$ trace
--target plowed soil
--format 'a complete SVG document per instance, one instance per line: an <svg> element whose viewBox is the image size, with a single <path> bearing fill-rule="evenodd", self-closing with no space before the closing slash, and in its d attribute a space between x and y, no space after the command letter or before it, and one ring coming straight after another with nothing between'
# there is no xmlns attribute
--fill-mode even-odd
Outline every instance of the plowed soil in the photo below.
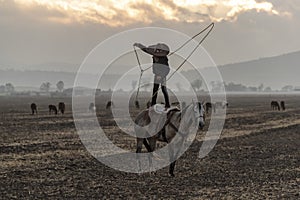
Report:
<svg viewBox="0 0 300 200"><path fill-rule="evenodd" d="M203 160L197 157L205 132L200 130L196 139L188 150L177 162L175 173L175 177L169 177L167 167L152 174L147 173L139 175L117 171L106 166L90 155L81 142L75 128L71 111L71 98L20 98L0 97L0 108L0 199L239 199L300 199L300 96L290 96L284 95L272 97L266 95L240 96L228 96L229 107L223 132L214 149ZM105 109L105 102L98 99L97 114L100 123L108 136L114 143L123 148L135 152L135 139L120 132L113 120L109 109ZM49 115L47 109L48 104L56 104L63 100L67 106L65 115ZM285 100L287 111L272 111L269 103L274 99ZM30 104L33 102L38 103L39 115L30 116ZM137 114L138 110L134 110L132 115Z"/></svg>

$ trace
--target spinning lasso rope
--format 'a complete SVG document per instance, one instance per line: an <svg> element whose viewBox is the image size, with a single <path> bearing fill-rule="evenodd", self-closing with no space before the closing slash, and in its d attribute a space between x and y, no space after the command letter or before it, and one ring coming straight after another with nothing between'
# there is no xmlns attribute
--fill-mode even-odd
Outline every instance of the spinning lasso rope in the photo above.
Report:
<svg viewBox="0 0 300 200"><path fill-rule="evenodd" d="M175 73L182 67L193 54L204 41L208 36L210 34L214 27L214 23L212 23L209 25L184 43L174 51L169 54L169 56L171 56L181 49L191 41L203 33L208 30L208 31L201 40L191 52L184 60L176 69L167 79L167 81L172 78ZM136 94L135 103L138 108L138 98L140 87L142 77L144 72L150 69L152 66L149 67L144 69L141 66L140 60L137 52L135 46L133 46L137 61L141 72L140 71L140 75L138 85L138 89ZM155 94L156 95L159 90L158 88L157 92L152 95L152 98Z"/></svg>

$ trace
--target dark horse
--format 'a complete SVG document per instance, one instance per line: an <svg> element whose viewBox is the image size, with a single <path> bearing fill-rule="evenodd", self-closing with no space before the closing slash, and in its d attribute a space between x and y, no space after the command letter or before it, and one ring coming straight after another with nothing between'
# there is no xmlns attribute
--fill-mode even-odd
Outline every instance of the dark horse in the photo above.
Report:
<svg viewBox="0 0 300 200"><path fill-rule="evenodd" d="M135 107L138 109L140 109L140 106L139 101L136 100L135 103Z"/></svg>
<svg viewBox="0 0 300 200"><path fill-rule="evenodd" d="M148 108L152 107L151 106L151 101L147 101L146 106Z"/></svg>
<svg viewBox="0 0 300 200"><path fill-rule="evenodd" d="M208 114L210 109L211 110L214 112L216 112L216 108L215 104L210 102L206 102L205 105L206 114Z"/></svg>
<svg viewBox="0 0 300 200"><path fill-rule="evenodd" d="M169 174L174 177L174 171L176 160L180 153L180 151L183 146L185 140L188 136L188 132L189 128L193 126L192 123L199 123L194 125L198 126L201 128L203 128L205 124L204 119L204 109L201 103L192 103L181 111L177 108L170 110L167 114L167 118L162 129L155 134L146 138L141 138L140 139L141 135L148 136L150 129L144 128L139 128L147 126L151 122L152 118L150 119L149 115L150 111L147 109L139 113L135 120L135 131L137 135L137 148L136 152L138 157L139 170L141 165L139 157L139 152L140 154L142 149L143 143L148 151L149 152L154 152L156 147L156 142L159 141L168 143L169 151L169 159L171 163L169 166ZM181 140L175 140L173 143L172 141L177 134ZM152 163L152 154L151 155L149 160L150 166ZM181 131L182 125L185 127ZM153 110L153 107L149 108ZM181 128L179 131L179 126Z"/></svg>
<svg viewBox="0 0 300 200"><path fill-rule="evenodd" d="M37 105L34 103L32 103L31 106L32 115L34 115L35 112L37 115Z"/></svg>
<svg viewBox="0 0 300 200"><path fill-rule="evenodd" d="M280 102L281 108L284 112L286 108L285 107L285 101L282 101Z"/></svg>
<svg viewBox="0 0 300 200"><path fill-rule="evenodd" d="M90 103L89 108L90 113L91 112L96 111L96 108L94 103Z"/></svg>
<svg viewBox="0 0 300 200"><path fill-rule="evenodd" d="M114 103L112 101L108 101L106 105L106 109L109 109L114 106Z"/></svg>
<svg viewBox="0 0 300 200"><path fill-rule="evenodd" d="M214 106L215 104L215 107L224 109L229 107L227 106L229 105L228 102L224 101L220 101L222 102L215 102Z"/></svg>
<svg viewBox="0 0 300 200"><path fill-rule="evenodd" d="M61 113L64 114L65 110L65 103L64 102L60 102L58 105L58 108Z"/></svg>
<svg viewBox="0 0 300 200"><path fill-rule="evenodd" d="M50 115L53 111L57 116L58 111L56 106L54 105L50 105L48 107L49 109L49 113Z"/></svg>
<svg viewBox="0 0 300 200"><path fill-rule="evenodd" d="M277 101L273 101L272 100L271 105L272 110L280 110L280 106L278 102Z"/></svg>

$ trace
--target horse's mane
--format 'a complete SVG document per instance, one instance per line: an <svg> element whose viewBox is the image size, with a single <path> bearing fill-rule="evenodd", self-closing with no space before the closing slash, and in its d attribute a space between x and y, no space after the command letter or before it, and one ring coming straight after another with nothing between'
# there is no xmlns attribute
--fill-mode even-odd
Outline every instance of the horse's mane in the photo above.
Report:
<svg viewBox="0 0 300 200"><path fill-rule="evenodd" d="M184 115L187 110L191 104L187 106L182 110L181 114Z"/></svg>
<svg viewBox="0 0 300 200"><path fill-rule="evenodd" d="M183 116L186 112L188 108L191 104L187 106L180 112L179 113L177 117L177 120L179 117L181 121L181 116Z"/></svg>

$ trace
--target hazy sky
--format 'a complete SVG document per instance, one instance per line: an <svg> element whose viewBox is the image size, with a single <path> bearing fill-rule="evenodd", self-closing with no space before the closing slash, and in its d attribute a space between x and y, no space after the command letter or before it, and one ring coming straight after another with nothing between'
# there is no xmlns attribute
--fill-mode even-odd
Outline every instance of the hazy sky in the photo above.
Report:
<svg viewBox="0 0 300 200"><path fill-rule="evenodd" d="M66 65L69 71L75 70L85 57L97 44L110 36L119 32L133 28L152 26L171 28L191 36L198 32L212 21L217 23L215 29L208 40L203 44L217 64L219 65L286 53L300 50L300 0L294 0L196 0L113 0L93 0L89 1L73 0L0 0L0 69L37 69L46 63L46 69L51 70L51 63L69 63L78 65Z"/></svg>

